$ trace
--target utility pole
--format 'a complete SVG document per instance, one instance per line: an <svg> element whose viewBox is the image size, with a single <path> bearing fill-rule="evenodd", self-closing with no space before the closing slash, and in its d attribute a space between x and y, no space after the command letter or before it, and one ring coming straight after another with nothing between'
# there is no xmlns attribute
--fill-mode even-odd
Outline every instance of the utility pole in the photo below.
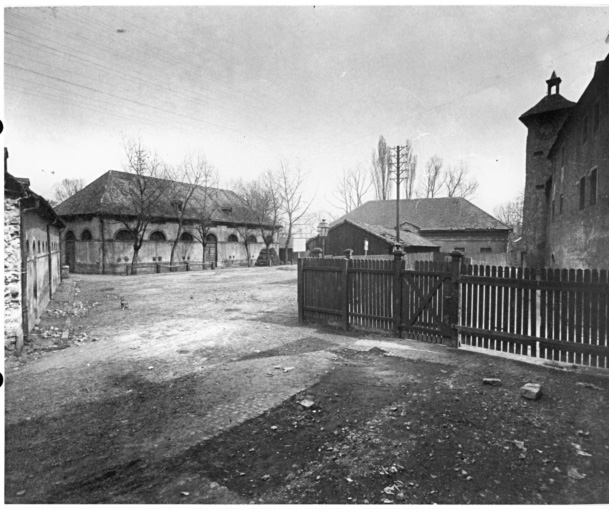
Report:
<svg viewBox="0 0 609 512"><path fill-rule="evenodd" d="M391 178L396 182L396 245L400 245L400 185L404 178L401 173L406 170L404 167L406 163L401 160L402 150L406 148L406 146L397 146L390 149L389 170L390 174L395 174L395 178ZM393 152L395 152L395 170L391 170L393 162Z"/></svg>

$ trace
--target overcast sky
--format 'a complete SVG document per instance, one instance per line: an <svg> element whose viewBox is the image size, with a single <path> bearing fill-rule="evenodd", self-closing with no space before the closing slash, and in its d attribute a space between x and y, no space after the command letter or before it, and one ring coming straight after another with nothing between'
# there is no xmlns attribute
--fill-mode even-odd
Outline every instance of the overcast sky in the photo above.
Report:
<svg viewBox="0 0 609 512"><path fill-rule="evenodd" d="M13 175L30 178L33 190L51 198L53 184L64 178L82 178L88 183L110 169L123 169L123 138L138 137L169 163L177 163L186 153L201 152L219 169L224 185L238 177L249 178L285 159L309 174L309 194L317 193L315 207L340 213L332 193L342 170L362 165L367 168L381 133L392 147L413 139L421 175L426 159L437 153L448 165L464 159L481 185L473 202L492 214L495 205L513 199L524 185L526 129L517 118L546 95L546 82L553 70L562 78L561 95L576 102L593 76L595 62L608 55L609 7L426 7L406 6L384 7L107 7L9 8L4 10L4 144L10 151L9 170Z"/></svg>

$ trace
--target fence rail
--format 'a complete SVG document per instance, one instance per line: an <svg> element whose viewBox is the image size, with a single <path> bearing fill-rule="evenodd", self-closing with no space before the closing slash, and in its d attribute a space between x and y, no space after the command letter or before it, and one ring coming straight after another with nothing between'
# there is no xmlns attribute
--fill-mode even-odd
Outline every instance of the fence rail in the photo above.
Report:
<svg viewBox="0 0 609 512"><path fill-rule="evenodd" d="M453 254L453 262L431 261L414 262L414 271L399 253L393 260L352 258L348 253L346 258L305 258L298 261L298 287L299 319L330 323L346 329L351 327L377 329L432 342L442 342L454 346L461 345L570 363L605 368L609 368L609 283L607 270L534 269L483 265L462 264L459 254Z"/></svg>

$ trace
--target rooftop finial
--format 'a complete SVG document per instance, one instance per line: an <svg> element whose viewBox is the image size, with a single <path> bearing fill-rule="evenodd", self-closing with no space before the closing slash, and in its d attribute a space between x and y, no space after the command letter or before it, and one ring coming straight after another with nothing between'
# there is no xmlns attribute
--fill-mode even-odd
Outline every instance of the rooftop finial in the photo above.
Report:
<svg viewBox="0 0 609 512"><path fill-rule="evenodd" d="M550 79L546 80L546 82L548 85L548 90L547 94L550 95L555 94L559 94L559 86L562 80L556 75L555 71L553 71L553 72ZM552 89L553 87L557 87L555 93L552 93Z"/></svg>

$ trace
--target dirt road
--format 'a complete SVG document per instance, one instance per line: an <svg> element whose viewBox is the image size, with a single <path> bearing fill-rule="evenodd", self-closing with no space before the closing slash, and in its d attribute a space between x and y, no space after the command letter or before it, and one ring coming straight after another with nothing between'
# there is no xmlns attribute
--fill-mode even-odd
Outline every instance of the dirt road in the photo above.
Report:
<svg viewBox="0 0 609 512"><path fill-rule="evenodd" d="M297 323L295 268L276 267L140 276L71 276L42 321L35 345L19 360L10 356L6 361L5 502L10 503L490 503L600 503L609 501L606 483L609 469L609 379L585 373L551 369L375 334L346 333ZM519 388L526 382L541 382L545 395L532 402L520 397ZM501 378L502 387L483 386L482 377ZM69 328L70 337L62 340L61 333Z"/></svg>

